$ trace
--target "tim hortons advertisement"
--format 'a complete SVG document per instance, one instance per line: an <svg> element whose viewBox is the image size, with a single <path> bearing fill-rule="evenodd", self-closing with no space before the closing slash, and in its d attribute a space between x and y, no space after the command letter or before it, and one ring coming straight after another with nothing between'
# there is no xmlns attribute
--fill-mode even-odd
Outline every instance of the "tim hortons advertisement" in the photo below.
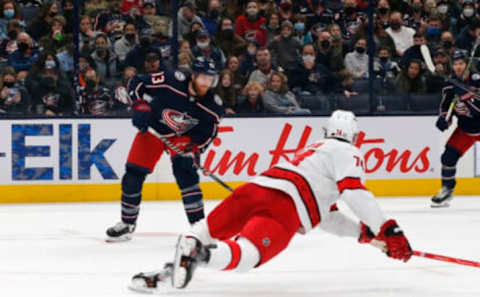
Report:
<svg viewBox="0 0 480 297"><path fill-rule="evenodd" d="M131 124L129 119L51 119L47 120L0 120L0 134L2 138L0 145L0 184L117 183L123 174L125 161L136 130ZM295 118L248 118L224 119L220 126L218 136L202 156L202 165L227 181L244 181L279 162L291 159L295 151L316 140L323 138L322 125L327 118L321 117L297 117ZM367 177L373 179L428 178L439 177L439 156L442 145L432 123L435 119L431 117L362 117L358 119L361 131L356 144L364 154ZM165 154L161 158L154 173L149 176L148 182L174 182L170 167L169 156Z"/></svg>

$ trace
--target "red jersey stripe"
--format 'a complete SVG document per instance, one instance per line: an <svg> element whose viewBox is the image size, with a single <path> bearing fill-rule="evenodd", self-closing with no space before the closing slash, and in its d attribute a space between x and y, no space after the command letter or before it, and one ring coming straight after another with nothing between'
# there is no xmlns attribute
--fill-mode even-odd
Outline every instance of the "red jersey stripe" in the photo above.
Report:
<svg viewBox="0 0 480 297"><path fill-rule="evenodd" d="M230 240L225 240L224 242L229 245L232 254L231 261L227 267L223 270L231 270L237 267L240 261L241 255L241 251L240 247L236 241Z"/></svg>
<svg viewBox="0 0 480 297"><path fill-rule="evenodd" d="M316 226L321 220L320 212L319 207L314 195L313 191L310 186L307 180L302 176L298 173L293 171L281 168L273 167L266 171L261 174L261 175L272 178L284 179L289 181L294 184L308 212L312 228Z"/></svg>
<svg viewBox="0 0 480 297"><path fill-rule="evenodd" d="M352 190L353 189L361 189L366 190L365 186L362 184L360 178L356 177L347 177L337 182L337 187L340 193L341 194L344 190L348 189Z"/></svg>

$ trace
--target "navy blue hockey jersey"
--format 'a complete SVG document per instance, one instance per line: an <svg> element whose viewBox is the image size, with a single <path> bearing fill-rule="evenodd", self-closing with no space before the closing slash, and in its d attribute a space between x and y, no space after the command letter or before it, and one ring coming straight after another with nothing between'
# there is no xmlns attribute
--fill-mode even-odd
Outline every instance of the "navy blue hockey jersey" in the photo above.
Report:
<svg viewBox="0 0 480 297"><path fill-rule="evenodd" d="M133 102L140 100L147 101L152 109L153 116L148 124L158 132L166 137L178 135L189 136L196 145L202 150L216 137L219 122L224 113L224 109L221 99L211 90L202 98L196 98L190 95L188 88L189 76L181 71L172 71L168 70L153 74L141 75L136 76L129 82L129 94Z"/></svg>
<svg viewBox="0 0 480 297"><path fill-rule="evenodd" d="M463 83L469 86L475 94L466 91L450 83L445 86L442 91L442 101L440 105L440 110L441 114L446 114L451 103L455 96L459 96L454 107L454 112L458 120L458 127L465 131L465 132L473 134L480 133L480 73L471 73L470 75ZM456 79L456 77L452 74L452 78ZM463 80L459 79L457 80L461 81Z"/></svg>

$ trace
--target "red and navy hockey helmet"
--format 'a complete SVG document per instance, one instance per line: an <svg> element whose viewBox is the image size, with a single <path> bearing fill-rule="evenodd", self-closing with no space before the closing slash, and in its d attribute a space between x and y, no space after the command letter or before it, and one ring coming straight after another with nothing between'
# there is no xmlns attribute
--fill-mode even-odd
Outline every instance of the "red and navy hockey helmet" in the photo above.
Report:
<svg viewBox="0 0 480 297"><path fill-rule="evenodd" d="M195 58L192 64L192 71L197 74L205 74L213 76L216 76L218 73L217 69L216 69L214 61L211 59L200 56Z"/></svg>

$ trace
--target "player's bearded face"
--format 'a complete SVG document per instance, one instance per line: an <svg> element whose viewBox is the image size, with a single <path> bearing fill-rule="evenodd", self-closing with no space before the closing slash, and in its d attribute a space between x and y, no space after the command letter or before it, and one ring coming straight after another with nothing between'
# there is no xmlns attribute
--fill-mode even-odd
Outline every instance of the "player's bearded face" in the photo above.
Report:
<svg viewBox="0 0 480 297"><path fill-rule="evenodd" d="M463 60L457 60L453 62L453 69L455 73L456 76L458 77L462 76L463 73L466 67L466 62Z"/></svg>
<svg viewBox="0 0 480 297"><path fill-rule="evenodd" d="M215 80L215 77L210 75L202 74L195 75L195 76L193 80L193 87L198 96L204 96L213 85Z"/></svg>

